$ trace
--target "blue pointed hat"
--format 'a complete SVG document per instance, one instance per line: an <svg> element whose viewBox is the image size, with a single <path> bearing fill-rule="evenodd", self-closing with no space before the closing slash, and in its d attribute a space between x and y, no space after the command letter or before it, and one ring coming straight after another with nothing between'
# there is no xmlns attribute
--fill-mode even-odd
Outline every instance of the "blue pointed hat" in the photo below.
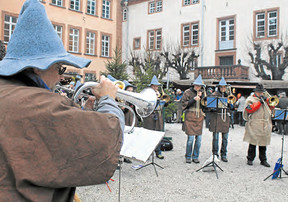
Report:
<svg viewBox="0 0 288 202"><path fill-rule="evenodd" d="M107 78L113 82L118 80L116 79L112 76L110 74L106 76L108 77Z"/></svg>
<svg viewBox="0 0 288 202"><path fill-rule="evenodd" d="M130 83L126 80L123 81L125 85L125 89L126 91L127 87L131 87L135 88L135 86Z"/></svg>
<svg viewBox="0 0 288 202"><path fill-rule="evenodd" d="M149 85L149 86L153 85L157 85L157 86L161 85L158 81L157 77L155 76L157 75L154 75Z"/></svg>
<svg viewBox="0 0 288 202"><path fill-rule="evenodd" d="M37 68L42 70L46 70L52 65L56 63L61 63L79 68L87 67L91 62L91 60L71 55L66 51L60 38L57 34L47 16L44 6L37 0L27 0L23 5L19 15L17 24L8 44L6 55L0 63L0 75L9 76L28 68Z"/></svg>
<svg viewBox="0 0 288 202"><path fill-rule="evenodd" d="M205 86L205 84L203 82L201 74L200 74L193 83L193 85Z"/></svg>
<svg viewBox="0 0 288 202"><path fill-rule="evenodd" d="M222 78L217 86L227 86L227 84L223 76Z"/></svg>

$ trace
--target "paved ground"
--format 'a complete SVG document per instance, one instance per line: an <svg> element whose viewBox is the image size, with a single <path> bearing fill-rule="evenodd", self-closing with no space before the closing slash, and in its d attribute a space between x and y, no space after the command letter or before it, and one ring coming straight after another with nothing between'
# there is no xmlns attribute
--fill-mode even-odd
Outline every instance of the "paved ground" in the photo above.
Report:
<svg viewBox="0 0 288 202"><path fill-rule="evenodd" d="M217 180L215 171L205 172L202 171L196 172L211 155L212 134L205 128L203 132L202 143L199 160L201 164L186 164L184 156L187 136L181 131L181 124L166 124L166 132L165 136L172 137L174 148L172 151L164 152L165 160L156 159L155 162L164 167L164 169L156 168L159 176L156 175L152 165L137 171L131 167L142 163L133 160L133 164L124 163L121 175L120 201L127 202L141 201L152 202L171 202L210 201L266 201L288 201L288 178L283 178L288 176L282 172L282 179L273 180L270 178L264 182L264 179L272 173L276 161L281 155L281 142L282 136L273 133L271 143L267 151L268 162L271 164L271 168L267 168L260 165L259 158L255 159L253 167L246 164L246 156L248 144L242 141L244 132L244 127L236 125L234 129L230 129L228 148L228 163L220 162L218 164L224 171L217 170L219 177ZM119 201L119 171L116 171L112 179L115 181L109 181L109 185L112 191L111 193L105 184L101 185L76 188L80 199L84 202L109 201L114 202ZM288 135L284 144L284 169L288 172L288 143Z"/></svg>

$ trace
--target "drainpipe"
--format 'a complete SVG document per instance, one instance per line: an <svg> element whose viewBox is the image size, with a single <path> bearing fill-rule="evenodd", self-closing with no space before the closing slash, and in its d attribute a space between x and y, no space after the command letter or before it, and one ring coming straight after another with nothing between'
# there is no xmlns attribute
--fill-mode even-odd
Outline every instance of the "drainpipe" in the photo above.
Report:
<svg viewBox="0 0 288 202"><path fill-rule="evenodd" d="M124 7L126 10L126 19L127 17L126 22L126 45L125 43L126 47L126 52L125 50L126 54L125 52L126 56L126 59L125 59L128 64L128 60L129 40L128 42L129 36L128 38L129 34L129 19L130 15L128 7L128 0L124 0L123 5L124 3Z"/></svg>
<svg viewBox="0 0 288 202"><path fill-rule="evenodd" d="M204 15L206 8L205 0L202 0L202 6L201 21L201 46L200 44L201 50L200 48L201 59L200 64L201 62L201 67L203 67L204 55L204 25L205 15Z"/></svg>

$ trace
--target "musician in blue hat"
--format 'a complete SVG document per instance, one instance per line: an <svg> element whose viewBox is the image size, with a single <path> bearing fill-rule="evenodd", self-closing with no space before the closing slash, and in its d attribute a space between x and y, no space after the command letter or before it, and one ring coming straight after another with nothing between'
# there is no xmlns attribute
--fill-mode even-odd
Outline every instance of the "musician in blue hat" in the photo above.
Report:
<svg viewBox="0 0 288 202"><path fill-rule="evenodd" d="M219 133L223 134L222 135L222 141L220 153L222 162L228 162L227 155L228 138L230 122L229 111L233 108L233 104L228 104L228 108L227 109L219 108L213 110L210 115L211 115L209 130L211 132L213 132L212 151L213 155L215 155L219 156ZM217 86L217 90L211 95L214 97L228 97L228 93L226 92L228 84L226 82L224 78L223 76Z"/></svg>
<svg viewBox="0 0 288 202"><path fill-rule="evenodd" d="M22 7L15 29L8 44L6 55L0 63L0 108L1 118L0 133L1 137L0 150L0 184L5 186L0 188L0 197L2 201L72 201L77 186L94 185L107 182L116 170L121 148L124 125L124 114L115 101L117 89L113 83L103 76L98 86L92 89L93 94L100 98L97 111L82 110L72 100L52 92L66 69L66 65L82 68L90 66L90 60L69 54L65 49L46 14L44 6L37 0L27 0Z"/></svg>
<svg viewBox="0 0 288 202"><path fill-rule="evenodd" d="M145 118L143 118L143 127L150 130L161 131L165 130L164 129L164 126L162 114L162 107L160 104L160 96L161 96L158 90L158 89L161 84L162 83L159 83L157 78L156 75L154 75L149 85L156 93L159 99L158 100L157 105L153 113L147 117ZM160 147L161 147L161 144L159 143L155 150L156 156L156 157L160 159L164 159L164 155L163 157Z"/></svg>
<svg viewBox="0 0 288 202"><path fill-rule="evenodd" d="M182 126L182 130L186 133L187 137L186 150L185 158L186 156L186 163L190 163L193 162L197 164L200 163L199 158L200 149L201 145L202 133L203 128L204 114L201 107L202 91L202 87L205 87L204 82L203 84L201 73L193 83L191 87L185 91L181 100L182 110L185 111L185 118L184 122ZM194 149L193 148L193 144L195 138Z"/></svg>

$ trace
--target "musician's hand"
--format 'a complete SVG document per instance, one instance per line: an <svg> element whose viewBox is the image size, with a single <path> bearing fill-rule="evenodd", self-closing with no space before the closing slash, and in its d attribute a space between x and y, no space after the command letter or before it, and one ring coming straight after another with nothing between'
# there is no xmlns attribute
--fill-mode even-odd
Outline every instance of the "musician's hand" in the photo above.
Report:
<svg viewBox="0 0 288 202"><path fill-rule="evenodd" d="M201 99L200 96L199 97L198 95L194 97L194 99L195 101L199 101Z"/></svg>
<svg viewBox="0 0 288 202"><path fill-rule="evenodd" d="M260 100L261 104L265 104L263 103L266 102L267 98L266 97L262 95L261 97L260 95Z"/></svg>
<svg viewBox="0 0 288 202"><path fill-rule="evenodd" d="M96 87L92 88L92 92L98 99L102 97L103 96L109 96L114 99L116 98L117 89L118 89L113 83L113 82L109 80L109 79L104 76L101 76L100 81L100 82Z"/></svg>
<svg viewBox="0 0 288 202"><path fill-rule="evenodd" d="M94 103L96 99L96 97L94 96L89 96L87 101L84 103L83 108L86 110L93 110Z"/></svg>

